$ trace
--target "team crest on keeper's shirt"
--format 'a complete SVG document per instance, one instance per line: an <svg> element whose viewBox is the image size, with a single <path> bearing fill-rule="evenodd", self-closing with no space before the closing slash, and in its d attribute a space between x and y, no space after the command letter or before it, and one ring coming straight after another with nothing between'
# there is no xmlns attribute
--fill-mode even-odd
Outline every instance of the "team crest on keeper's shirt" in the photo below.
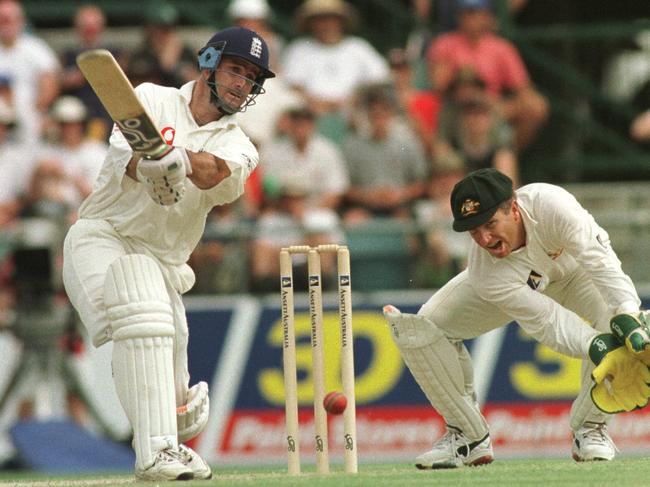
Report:
<svg viewBox="0 0 650 487"><path fill-rule="evenodd" d="M470 199L466 199L461 206L461 216L466 217L478 213L480 205L481 205L479 201L474 200Z"/></svg>
<svg viewBox="0 0 650 487"><path fill-rule="evenodd" d="M292 279L290 277L284 276L281 279L281 287L284 288L291 287L292 283Z"/></svg>
<svg viewBox="0 0 650 487"><path fill-rule="evenodd" d="M533 270L532 269L528 278L527 283L530 288L534 290L537 290L540 284L542 279L542 275Z"/></svg>
<svg viewBox="0 0 650 487"><path fill-rule="evenodd" d="M309 276L309 285L310 287L319 285L319 277L315 275L311 276Z"/></svg>

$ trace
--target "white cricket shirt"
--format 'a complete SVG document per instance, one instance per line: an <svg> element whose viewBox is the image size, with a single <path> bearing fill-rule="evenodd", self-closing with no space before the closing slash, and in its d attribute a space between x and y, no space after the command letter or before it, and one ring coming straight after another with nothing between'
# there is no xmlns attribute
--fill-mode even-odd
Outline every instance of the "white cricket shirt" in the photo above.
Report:
<svg viewBox="0 0 650 487"><path fill-rule="evenodd" d="M36 103L38 99L41 76L46 73L55 73L61 68L55 52L41 39L29 34L22 34L17 39L14 45L9 48L0 43L0 74L9 77L13 96L12 102L17 118L17 131L19 142L27 144L37 144L40 139L41 134L42 114L37 110Z"/></svg>
<svg viewBox="0 0 650 487"><path fill-rule="evenodd" d="M81 206L79 213L82 219L100 219L109 222L134 250L154 256L171 272L172 281L180 292L185 292L193 282L193 274L185 263L202 237L207 215L212 207L232 202L243 193L245 181L258 163L258 154L256 148L237 125L235 116L224 116L220 119L202 126L197 125L191 114L189 107L195 80L178 89L146 83L139 85L135 91L168 143L196 152L206 151L225 160L232 174L216 186L207 190L198 189L188 178L185 182L186 190L184 198L174 205L162 206L154 202L148 195L144 186L125 175L125 170L132 152L121 132L115 128L110 139L110 146L93 191Z"/></svg>
<svg viewBox="0 0 650 487"><path fill-rule="evenodd" d="M593 282L609 308L611 314L639 311L640 300L631 279L622 271L620 262L610 245L609 236L571 194L557 186L541 183L525 185L516 192L526 231L526 245L502 259L496 259L472 241L468 263L468 277L477 293L483 298L493 303L514 320L532 337L560 352L575 357L584 357L596 331L585 325L581 318L541 292L551 283L568 275L580 266Z"/></svg>
<svg viewBox="0 0 650 487"><path fill-rule="evenodd" d="M310 37L299 38L290 44L286 49L282 69L285 80L291 85L299 86L310 96L329 101L337 101L352 96L357 88L365 84L384 82L390 80L390 72L386 60L364 39L353 36L347 36L342 40L334 45L323 44Z"/></svg>

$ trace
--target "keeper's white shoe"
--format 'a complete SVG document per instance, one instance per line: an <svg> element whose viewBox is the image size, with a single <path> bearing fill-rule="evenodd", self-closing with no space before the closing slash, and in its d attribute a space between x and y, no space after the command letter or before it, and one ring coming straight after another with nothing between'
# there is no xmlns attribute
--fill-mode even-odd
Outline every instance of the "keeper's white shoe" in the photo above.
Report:
<svg viewBox="0 0 650 487"><path fill-rule="evenodd" d="M572 457L576 462L587 461L609 461L614 459L615 455L618 450L608 433L606 425L602 423L585 422L579 430L573 433Z"/></svg>
<svg viewBox="0 0 650 487"><path fill-rule="evenodd" d="M416 458L416 467L419 469L431 469L454 468L460 467L464 465L473 466L488 464L493 461L493 453L489 434L477 441L471 441L461 433L453 429L448 429L446 434L434 445L433 449L421 455Z"/></svg>
<svg viewBox="0 0 650 487"><path fill-rule="evenodd" d="M206 480L212 478L212 471L210 467L194 450L183 444L179 444L179 450L182 462L192 470L194 480Z"/></svg>
<svg viewBox="0 0 650 487"><path fill-rule="evenodd" d="M157 481L190 480L195 477L191 468L183 463L179 452L171 449L165 449L157 452L154 457L154 461L152 465L145 469L140 469L136 468L135 474L136 480Z"/></svg>

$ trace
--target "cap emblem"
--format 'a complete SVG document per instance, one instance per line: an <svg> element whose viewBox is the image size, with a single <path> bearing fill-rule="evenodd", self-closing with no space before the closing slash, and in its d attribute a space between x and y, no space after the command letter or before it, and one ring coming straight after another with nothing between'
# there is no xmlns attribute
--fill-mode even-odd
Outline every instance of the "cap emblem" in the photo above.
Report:
<svg viewBox="0 0 650 487"><path fill-rule="evenodd" d="M481 205L479 201L474 200L470 199L466 199L463 203L460 210L462 217L466 217L478 213L480 205Z"/></svg>

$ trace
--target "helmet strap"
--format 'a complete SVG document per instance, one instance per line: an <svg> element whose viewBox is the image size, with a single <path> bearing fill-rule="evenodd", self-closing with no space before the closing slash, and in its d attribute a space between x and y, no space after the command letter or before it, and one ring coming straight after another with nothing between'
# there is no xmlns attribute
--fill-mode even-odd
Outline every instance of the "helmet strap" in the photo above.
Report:
<svg viewBox="0 0 650 487"><path fill-rule="evenodd" d="M210 75L206 81L206 83L210 89L210 100L212 104L216 106L219 111L223 115L231 115L235 113L240 110L234 110L228 105L222 101L218 94L216 82L216 70L212 70Z"/></svg>

